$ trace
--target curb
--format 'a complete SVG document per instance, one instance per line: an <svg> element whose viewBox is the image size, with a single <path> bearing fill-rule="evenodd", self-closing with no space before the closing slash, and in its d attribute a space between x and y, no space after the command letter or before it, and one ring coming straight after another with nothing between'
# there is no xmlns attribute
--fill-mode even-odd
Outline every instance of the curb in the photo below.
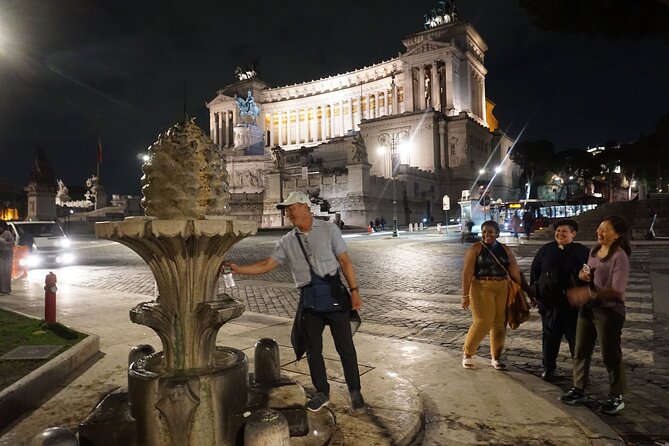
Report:
<svg viewBox="0 0 669 446"><path fill-rule="evenodd" d="M509 376L517 382L529 392L540 397L565 413L569 415L584 433L586 437L594 441L602 441L611 446L619 445L621 446L625 444L618 433L613 428L594 412L584 405L578 405L572 406L559 402L558 397L562 391L556 386L545 382L540 378L526 372L516 367L511 367L520 374L516 376L510 374Z"/></svg>
<svg viewBox="0 0 669 446"><path fill-rule="evenodd" d="M0 392L0 429L4 429L26 412L34 410L50 397L53 391L62 384L65 379L84 364L99 353L99 336L89 334L86 338L14 383Z"/></svg>

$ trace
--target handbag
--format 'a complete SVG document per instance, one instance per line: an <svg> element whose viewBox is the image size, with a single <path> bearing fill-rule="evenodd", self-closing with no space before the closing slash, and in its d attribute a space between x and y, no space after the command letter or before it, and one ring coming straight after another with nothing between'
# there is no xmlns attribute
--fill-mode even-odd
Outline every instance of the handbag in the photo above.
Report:
<svg viewBox="0 0 669 446"><path fill-rule="evenodd" d="M491 250L482 241L481 243L490 253L506 274L508 279L508 290L506 306L506 322L513 331L530 318L530 308L525 293L521 284L513 280L509 274L507 269L499 260ZM521 280L523 279L522 272L521 274Z"/></svg>
<svg viewBox="0 0 669 446"><path fill-rule="evenodd" d="M302 304L303 308L318 312L336 312L350 309L350 302L342 293L348 293L342 283L338 272L332 276L327 275L324 277L319 276L314 270L310 262L303 244L297 232L295 234L298 240L299 244L310 270L311 280L309 284L302 287Z"/></svg>
<svg viewBox="0 0 669 446"><path fill-rule="evenodd" d="M362 322L358 311L351 308L351 296L348 290L341 281L341 277L338 270L333 276L326 275L323 279L315 273L307 255L303 244L298 234L296 234L299 244L310 270L313 284L314 279L319 283L324 281L329 283L330 295L328 304L319 304L315 302L307 302L302 298L308 294L302 292L298 311L301 315L302 308L307 308L316 311L330 312L348 310L351 326L351 335L356 333ZM318 307L327 309L319 311ZM318 290L323 290L319 285ZM337 309L332 309L336 305ZM296 324L294 322L293 330Z"/></svg>

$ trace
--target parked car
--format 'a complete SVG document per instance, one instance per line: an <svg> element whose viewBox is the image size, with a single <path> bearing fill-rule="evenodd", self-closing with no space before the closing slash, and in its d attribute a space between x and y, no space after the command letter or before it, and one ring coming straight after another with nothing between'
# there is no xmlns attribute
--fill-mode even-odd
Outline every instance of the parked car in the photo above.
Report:
<svg viewBox="0 0 669 446"><path fill-rule="evenodd" d="M30 253L20 260L22 266L30 268L34 268L53 265L60 266L74 263L75 257L70 250L71 243L59 225L53 221L9 221L7 226L13 231L16 241L16 246L27 246Z"/></svg>

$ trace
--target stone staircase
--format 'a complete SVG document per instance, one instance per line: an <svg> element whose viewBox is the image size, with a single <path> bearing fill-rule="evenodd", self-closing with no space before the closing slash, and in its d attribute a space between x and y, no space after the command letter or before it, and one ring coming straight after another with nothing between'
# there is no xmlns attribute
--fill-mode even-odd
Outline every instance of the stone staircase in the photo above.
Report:
<svg viewBox="0 0 669 446"><path fill-rule="evenodd" d="M621 202L605 203L592 210L585 212L573 218L579 223L578 240L596 240L596 230L603 218L612 215L617 215L626 219L632 225L632 240L644 240L649 229L654 214L657 213L654 229L656 237L669 237L669 194L658 194L647 200L638 200ZM552 239L553 231L552 225L542 231L542 238Z"/></svg>

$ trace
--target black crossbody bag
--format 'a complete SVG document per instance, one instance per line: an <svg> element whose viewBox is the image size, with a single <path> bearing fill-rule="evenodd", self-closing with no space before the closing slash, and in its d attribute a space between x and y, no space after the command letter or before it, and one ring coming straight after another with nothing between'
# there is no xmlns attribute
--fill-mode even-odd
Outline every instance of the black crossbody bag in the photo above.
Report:
<svg viewBox="0 0 669 446"><path fill-rule="evenodd" d="M331 312L346 311L350 310L350 294L343 284L338 270L334 275L319 276L314 270L310 262L304 246L298 233L296 231L296 235L301 249L309 267L311 278L311 282L302 288L302 292L303 296L302 303L303 308L318 312Z"/></svg>

